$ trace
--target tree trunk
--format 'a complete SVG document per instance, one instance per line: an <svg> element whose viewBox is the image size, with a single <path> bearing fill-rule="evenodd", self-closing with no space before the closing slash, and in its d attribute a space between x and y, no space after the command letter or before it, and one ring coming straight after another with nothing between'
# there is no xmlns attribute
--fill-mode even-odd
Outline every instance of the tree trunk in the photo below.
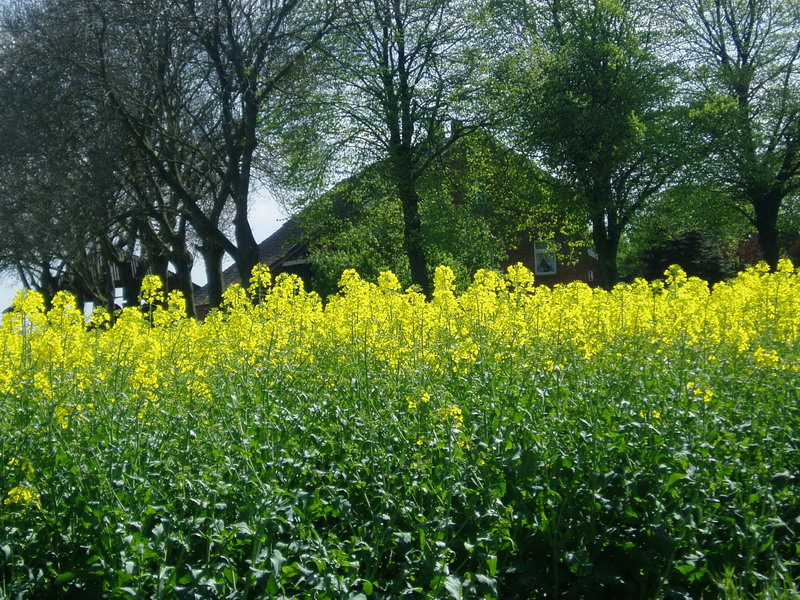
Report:
<svg viewBox="0 0 800 600"><path fill-rule="evenodd" d="M133 265L131 261L116 261L116 266L120 276L119 285L122 289L123 301L123 307L132 306L138 306L138 295L140 290L140 286L133 272Z"/></svg>
<svg viewBox="0 0 800 600"><path fill-rule="evenodd" d="M237 246L237 250L235 258L235 264L240 276L242 286L248 287L254 266L259 262L259 246L252 233L247 214L247 192L239 192L245 195L236 199L236 214L234 218L234 224Z"/></svg>
<svg viewBox="0 0 800 600"><path fill-rule="evenodd" d="M771 193L751 199L755 214L754 224L758 232L760 247L765 261L773 272L777 269L780 253L777 223L780 204L780 199L776 193Z"/></svg>
<svg viewBox="0 0 800 600"><path fill-rule="evenodd" d="M258 123L258 112L259 106L253 92L254 85L248 88L244 95L244 111L242 129L243 135L241 155L236 166L238 175L233 188L234 196L235 215L233 220L235 232L237 251L235 259L240 276L242 286L248 287L254 266L259 262L259 245L253 235L251 226L248 218L249 194L253 156L258 144L256 134Z"/></svg>
<svg viewBox="0 0 800 600"><path fill-rule="evenodd" d="M162 283L165 292L169 292L169 262L167 256L160 252L152 254L149 258L149 265L151 273L159 277Z"/></svg>
<svg viewBox="0 0 800 600"><path fill-rule="evenodd" d="M82 312L84 311L85 301L85 295L82 286L77 285L77 281L69 291L73 294L75 300L75 304L77 309Z"/></svg>
<svg viewBox="0 0 800 600"><path fill-rule="evenodd" d="M46 262L41 262L41 272L39 290L44 299L45 307L48 311L52 306L52 301L58 289L58 284L55 278L50 271L50 265Z"/></svg>
<svg viewBox="0 0 800 600"><path fill-rule="evenodd" d="M105 298L101 299L105 301L105 307L110 315L115 315L116 310L115 299L116 292L111 268L111 264L107 259L104 260L105 276L103 279L103 284Z"/></svg>
<svg viewBox="0 0 800 600"><path fill-rule="evenodd" d="M196 312L194 298L194 289L192 279L193 258L190 252L183 246L176 249L174 261L178 288L183 294L186 304L186 313L187 317L196 318Z"/></svg>
<svg viewBox="0 0 800 600"><path fill-rule="evenodd" d="M221 303L223 290L223 277L222 260L224 256L224 251L220 246L208 241L201 247L201 254L203 255L207 280L207 284L209 303L212 308L218 307Z"/></svg>
<svg viewBox="0 0 800 600"><path fill-rule="evenodd" d="M420 286L426 298L431 298L431 288L428 276L426 259L423 246L421 220L419 212L419 197L416 186L416 182L412 175L412 167L410 157L407 153L400 152L395 156L394 165L394 174L397 191L402 207L404 223L403 238L405 251L409 261L412 283Z"/></svg>
<svg viewBox="0 0 800 600"><path fill-rule="evenodd" d="M617 263L617 258L620 235L611 227L607 226L604 214L593 217L592 222L592 236L599 259L601 277L604 289L609 290L613 288L619 281L619 277Z"/></svg>

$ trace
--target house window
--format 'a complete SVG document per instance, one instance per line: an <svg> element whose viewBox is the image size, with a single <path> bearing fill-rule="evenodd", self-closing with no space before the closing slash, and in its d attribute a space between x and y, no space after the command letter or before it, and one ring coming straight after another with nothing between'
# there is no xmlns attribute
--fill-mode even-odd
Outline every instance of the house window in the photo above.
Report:
<svg viewBox="0 0 800 600"><path fill-rule="evenodd" d="M557 266L555 250L553 246L547 242L534 242L534 253L535 275L555 275L557 272Z"/></svg>
<svg viewBox="0 0 800 600"><path fill-rule="evenodd" d="M595 281L594 274L594 270L590 270L592 269L588 270L588 281L589 283L593 283Z"/></svg>

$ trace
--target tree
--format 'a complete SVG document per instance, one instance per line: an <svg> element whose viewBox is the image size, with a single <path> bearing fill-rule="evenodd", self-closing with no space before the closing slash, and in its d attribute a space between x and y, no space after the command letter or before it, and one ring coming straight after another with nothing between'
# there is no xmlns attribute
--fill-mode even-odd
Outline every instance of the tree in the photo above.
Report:
<svg viewBox="0 0 800 600"><path fill-rule="evenodd" d="M729 205L744 214L758 232L764 258L772 268L776 268L780 253L778 231L782 205L800 190L800 5L790 0L692 0L669 3L667 16L675 34L676 45L673 52L679 53L686 68L686 92L695 104L694 116L703 134L705 162L702 181L730 199Z"/></svg>
<svg viewBox="0 0 800 600"><path fill-rule="evenodd" d="M248 221L249 196L260 137L259 121L275 115L261 110L283 94L285 86L301 72L299 68L333 24L335 3L324 0L201 0L121 2L109 0L36 0L21 4L20 14L42 60L41 69L57 84L57 74L65 71L82 81L74 100L102 122L110 122L119 136L114 174L127 205L118 216L131 219L125 230L136 235L135 245L150 252L153 261L172 261L187 285L183 286L191 308L191 255L187 247L188 225L196 232L205 262L212 302L220 302L222 289L222 259L226 252L233 257L245 283L258 259L258 248Z"/></svg>
<svg viewBox="0 0 800 600"><path fill-rule="evenodd" d="M541 179L542 175L530 161L510 151L485 132L479 131L456 142L419 178L418 190L426 256L433 264L450 266L455 273L457 285L466 286L477 269L497 269L535 223L539 223L544 215L552 216ZM403 245L403 212L391 174L392 163L388 158L359 172L312 201L295 217L309 242L314 290L325 296L337 291L339 278L345 269L354 268L365 278L376 278L382 270L392 270L405 287L412 283L407 258L396 250Z"/></svg>
<svg viewBox="0 0 800 600"><path fill-rule="evenodd" d="M135 27L126 30L123 40L114 40L114 30L103 26L96 37L101 76L113 106L163 182L180 198L185 212L201 240L212 303L218 304L222 290L221 263L224 251L231 254L245 283L258 259L258 247L247 218L255 154L260 142L258 123L262 107L282 92L280 87L296 74L297 67L331 27L334 15L331 3L306 0L283 0L279 2L217 0L169 2L153 1L144 9L138 6L131 8ZM109 64L126 38L136 41L139 56L136 64L147 74L151 96L116 86ZM126 14L116 15L117 3L107 3L102 17L125 23ZM227 218L232 226L232 235L228 235ZM185 155L179 161L176 152ZM152 97L154 103L142 102Z"/></svg>
<svg viewBox="0 0 800 600"><path fill-rule="evenodd" d="M515 51L503 59L498 68L498 80L510 82L499 90L508 116L508 130L518 147L539 160L573 193L578 211L591 224L593 242L600 259L603 280L608 287L618 281L617 257L621 236L637 212L670 182L685 161L679 121L680 109L672 103L671 69L656 56L655 27L644 3L633 0L547 0L539 3L497 2L496 7L504 16L500 26L512 37Z"/></svg>
<svg viewBox="0 0 800 600"><path fill-rule="evenodd" d="M58 288L68 288L80 298L91 296L113 309L115 296L114 279L125 286L127 303L137 303L138 283L148 269L167 279L167 260L175 265L180 288L186 296L189 313L193 313L191 271L192 257L185 238L185 222L174 204L166 207L157 185L143 189L154 176L105 101L105 94L87 66L86 46L75 43L85 22L81 15L56 2L32 2L2 14L7 43L2 56L2 127L5 143L0 151L4 177L0 186L5 266L17 270L23 282L52 295Z"/></svg>
<svg viewBox="0 0 800 600"><path fill-rule="evenodd" d="M400 204L403 220L403 245L413 283L429 295L431 291L420 210L420 182L423 175L453 143L475 130L475 122L466 120L465 109L472 70L467 58L473 35L464 14L465 8L454 0L359 0L344 4L345 22L336 35L329 38L325 48L330 61L326 79L321 84L327 103L336 112L336 131L328 134L331 145L342 150L338 158L353 161L358 168L372 162L389 159L388 175ZM449 122L461 118L461 125L445 133Z"/></svg>
<svg viewBox="0 0 800 600"><path fill-rule="evenodd" d="M744 216L737 211L731 211L724 196L694 182L687 182L673 186L652 200L636 215L625 235L620 251L620 272L623 279L630 280L636 277L660 277L668 264L661 266L671 255L681 259L679 263L687 273L697 275L703 273L715 280L731 275L736 266L736 252L739 245L752 231L752 227ZM704 270L701 265L704 261L719 266ZM727 259L720 263L716 254L718 249Z"/></svg>
<svg viewBox="0 0 800 600"><path fill-rule="evenodd" d="M724 254L722 249L708 232L700 230L690 230L674 234L668 237L663 237L645 251L642 257L643 276L647 279L652 280L663 276L667 268L673 265L679 265L688 276L698 277L712 284L733 276L735 272L735 262Z"/></svg>
<svg viewBox="0 0 800 600"><path fill-rule="evenodd" d="M96 111L96 107L82 98L85 82L78 73L68 69L56 69L45 57L44 41L28 26L37 21L41 15L6 12L3 17L6 44L0 57L0 134L4 142L0 148L0 239L0 268L15 271L26 286L37 288L49 298L60 288L68 288L81 298L91 295L110 305L115 297L108 275L119 246L127 243L125 234L113 217L122 201L116 167L120 153L116 145L116 131L111 121ZM46 41L55 46L60 40L51 38Z"/></svg>
<svg viewBox="0 0 800 600"><path fill-rule="evenodd" d="M41 0L28 3L24 12L44 15L33 23L40 41L70 39L70 48L54 48L44 64L54 71L66 65L86 80L85 98L112 115L126 151L124 170L125 191L139 212L140 242L162 245L153 255L165 255L182 274L191 269L191 254L187 249L187 223L195 231L205 262L212 302L219 303L222 291L222 260L226 252L234 258L245 283L259 253L247 217L256 152L261 141L257 124L263 107L275 99L333 22L333 2L308 0L249 1L211 0L170 2L159 0L125 3L108 0Z"/></svg>

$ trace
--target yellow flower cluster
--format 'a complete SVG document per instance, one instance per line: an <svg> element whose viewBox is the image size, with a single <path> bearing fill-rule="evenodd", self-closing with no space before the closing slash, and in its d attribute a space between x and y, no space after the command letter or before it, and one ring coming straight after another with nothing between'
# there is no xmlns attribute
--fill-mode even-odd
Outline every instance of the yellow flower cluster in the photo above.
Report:
<svg viewBox="0 0 800 600"><path fill-rule="evenodd" d="M20 505L24 508L30 506L34 506L41 508L40 500L41 496L34 488L26 485L18 485L9 491L4 501L4 505Z"/></svg>
<svg viewBox="0 0 800 600"><path fill-rule="evenodd" d="M711 402L714 396L713 390L709 389L704 389L698 386L693 382L687 382L687 388L695 398L702 399L706 403Z"/></svg>
<svg viewBox="0 0 800 600"><path fill-rule="evenodd" d="M457 429L463 427L464 418L462 410L457 405L449 405L451 406L446 406L440 409L438 413L440 421L444 424L448 424Z"/></svg>
<svg viewBox="0 0 800 600"><path fill-rule="evenodd" d="M406 397L408 410L416 410L420 404L427 404L430 400L430 394L425 391L418 400L411 396Z"/></svg>
<svg viewBox="0 0 800 600"><path fill-rule="evenodd" d="M25 458L12 457L7 464L12 467L17 467L24 475L31 476L35 470L28 460L24 459Z"/></svg>
<svg viewBox="0 0 800 600"><path fill-rule="evenodd" d="M341 279L341 292L324 303L316 294L306 292L299 277L283 274L273 281L267 268L257 268L249 288L234 286L225 292L223 307L200 322L183 317L185 303L178 293L164 294L157 279L148 277L142 288L143 306L120 310L112 325L110 315L98 310L88 321L66 293L57 295L48 311L38 293L21 293L0 326L0 402L10 398L32 398L50 409L56 427L66 431L92 421L98 398L130 407L131 412L146 423L166 402L188 407L211 404L226 382L238 378L261 381L265 389L298 376L313 377L312 365L324 360L329 367L317 370L320 387L349 386L354 372L380 373L399 377L409 373L458 379L482 367L512 372L537 370L555 377L575 363L604 357L615 363L643 352L681 361L688 351L710 363L740 360L766 372L800 371L800 275L787 260L772 274L761 265L713 288L673 267L663 282L634 281L608 292L577 283L552 287L534 286L534 275L518 264L505 274L480 270L467 290L457 295L452 271L444 266L437 269L432 301L413 290L403 291L396 277L387 271L373 284L346 270ZM433 407L459 426L462 418L455 405L443 404ZM427 394L405 395L406 409L413 410L431 399ZM694 386L689 393L709 403L714 391Z"/></svg>

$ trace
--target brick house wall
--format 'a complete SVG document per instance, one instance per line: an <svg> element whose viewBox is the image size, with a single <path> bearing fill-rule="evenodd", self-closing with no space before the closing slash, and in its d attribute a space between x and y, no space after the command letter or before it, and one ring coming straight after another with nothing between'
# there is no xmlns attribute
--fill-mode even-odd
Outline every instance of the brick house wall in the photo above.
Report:
<svg viewBox="0 0 800 600"><path fill-rule="evenodd" d="M557 236L553 242L557 249L555 259L555 274L537 273L535 261L536 254L535 237L531 235L523 238L517 247L509 251L508 261L503 264L503 268L517 263L521 263L535 274L535 283L551 286L558 284L566 284L575 281L581 281L592 287L599 287L603 284L600 269L600 264L595 255L586 249L576 251L578 256L568 261L564 258L568 253L566 242L563 236Z"/></svg>

